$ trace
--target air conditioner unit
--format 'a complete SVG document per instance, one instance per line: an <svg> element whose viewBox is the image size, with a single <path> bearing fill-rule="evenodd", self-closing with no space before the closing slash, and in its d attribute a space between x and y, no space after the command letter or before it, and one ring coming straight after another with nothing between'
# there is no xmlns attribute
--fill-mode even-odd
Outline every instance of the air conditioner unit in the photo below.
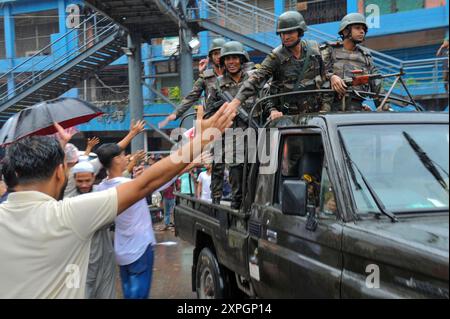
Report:
<svg viewBox="0 0 450 319"><path fill-rule="evenodd" d="M37 50L34 50L32 51L26 51L25 53L25 57L29 57L33 56L41 51Z"/></svg>

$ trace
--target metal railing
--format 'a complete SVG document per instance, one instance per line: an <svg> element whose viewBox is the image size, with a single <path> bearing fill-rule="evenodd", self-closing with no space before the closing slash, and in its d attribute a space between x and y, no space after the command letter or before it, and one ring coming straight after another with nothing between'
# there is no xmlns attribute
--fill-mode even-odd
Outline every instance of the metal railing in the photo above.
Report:
<svg viewBox="0 0 450 319"><path fill-rule="evenodd" d="M198 7L188 9L189 18L194 19L203 18L215 23L223 27L244 35L246 35L256 40L275 46L279 39L274 33L275 18L270 12L241 1L237 1L201 0L198 3ZM207 16L202 16L203 12L207 12Z"/></svg>
<svg viewBox="0 0 450 319"><path fill-rule="evenodd" d="M280 44L280 38L275 34L277 17L273 12L259 8L248 3L238 0L229 1L225 0L197 0L197 7L188 9L188 16L192 19L206 19L224 27L275 47ZM386 74L397 73L403 70L407 84L411 87L413 92L423 93L444 93L444 87L443 76L444 72L443 67L444 63L448 63L448 58L436 58L406 61L393 57L372 49L367 48L371 53L375 63L380 73ZM313 27L308 27L308 31L305 34L305 38L315 40L319 42L335 41L338 40L338 36L325 33ZM394 79L385 79L384 85L388 87L393 84Z"/></svg>
<svg viewBox="0 0 450 319"><path fill-rule="evenodd" d="M98 103L102 105L109 104L122 104L128 101L129 95L129 85L112 85L110 86L82 86L78 87L78 97L84 100L94 103Z"/></svg>
<svg viewBox="0 0 450 319"><path fill-rule="evenodd" d="M96 13L87 17L79 24L64 34L60 36L54 41L23 61L7 72L0 75L0 82L4 82L0 87L0 103L15 96L46 77L54 71L87 50L95 44L102 41L119 30L115 22L104 16L98 13ZM8 90L8 78L12 75L14 79L14 90ZM50 49L51 55L44 55L42 54Z"/></svg>

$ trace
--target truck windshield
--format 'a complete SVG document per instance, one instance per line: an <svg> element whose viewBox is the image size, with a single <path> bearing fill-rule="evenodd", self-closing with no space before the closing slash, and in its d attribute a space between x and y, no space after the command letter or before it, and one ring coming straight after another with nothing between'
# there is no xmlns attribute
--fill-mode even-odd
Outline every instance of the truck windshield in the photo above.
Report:
<svg viewBox="0 0 450 319"><path fill-rule="evenodd" d="M351 165L347 167L354 199L359 213L364 214L373 213L380 214L379 210L361 175L366 179L388 211L395 213L427 212L436 211L448 211L449 199L448 187L449 183L449 130L448 125L426 124L418 125L371 125L340 127L340 134L351 161L357 166L358 170L352 169Z"/></svg>

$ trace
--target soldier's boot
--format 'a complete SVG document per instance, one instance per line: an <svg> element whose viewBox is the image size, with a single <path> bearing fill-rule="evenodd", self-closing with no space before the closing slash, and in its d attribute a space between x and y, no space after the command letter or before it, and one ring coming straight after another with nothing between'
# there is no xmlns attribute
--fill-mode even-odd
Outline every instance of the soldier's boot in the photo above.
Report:
<svg viewBox="0 0 450 319"><path fill-rule="evenodd" d="M243 172L243 164L239 164L241 165L231 166L230 169L230 182L232 190L232 195L231 208L234 209L240 209L242 201L243 194L242 194Z"/></svg>
<svg viewBox="0 0 450 319"><path fill-rule="evenodd" d="M210 184L211 196L214 204L215 203L220 204L220 202L223 192L223 184L224 176L225 164L223 163L217 163L213 162L212 167L211 186Z"/></svg>

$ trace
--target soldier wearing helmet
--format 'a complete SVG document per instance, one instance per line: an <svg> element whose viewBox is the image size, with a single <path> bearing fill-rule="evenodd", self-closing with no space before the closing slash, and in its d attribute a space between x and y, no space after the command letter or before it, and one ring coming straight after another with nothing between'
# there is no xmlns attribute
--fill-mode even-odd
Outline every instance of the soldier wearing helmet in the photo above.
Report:
<svg viewBox="0 0 450 319"><path fill-rule="evenodd" d="M218 76L222 75L222 68L219 60L221 47L227 42L222 38L215 38L211 43L208 54L208 60L212 62L212 67L202 71L202 66L199 67L200 74L199 77L194 84L191 92L183 98L179 107L163 121L159 123L159 127L163 127L167 125L169 121L175 120L182 116L187 111L199 100L204 91L206 97L210 88L215 85L216 80Z"/></svg>
<svg viewBox="0 0 450 319"><path fill-rule="evenodd" d="M339 31L342 41L331 43L326 43L320 47L322 56L325 66L327 80L330 81L330 86L336 93L327 100L326 109L352 111L358 111L363 109L370 110L363 106L363 98L357 96L346 94L347 88L344 78L350 79L354 75L353 71L362 70L362 75L373 74L377 74L378 71L374 64L371 54L368 50L360 45L365 39L368 29L365 17L361 14L357 13L350 13L343 18L340 24ZM382 80L375 79L366 84L351 88L358 91L380 93L384 93L382 86ZM382 99L374 99L377 106L381 103Z"/></svg>
<svg viewBox="0 0 450 319"><path fill-rule="evenodd" d="M244 161L245 154L243 141L238 138L233 139L226 148L224 139L215 143L214 154L213 168L211 180L211 194L213 203L219 204L222 196L225 166L225 162L229 163L230 175L230 182L232 189L232 197L231 208L235 209L239 209L242 201L242 192ZM247 80L254 70L247 70L245 66L249 61L249 56L241 43L236 41L229 41L221 48L220 63L224 68L224 74L217 78L216 85L211 90L207 102L207 110L212 108L223 101L220 95L226 93L234 97L237 93L244 82ZM237 117L234 122L234 128L238 127L244 130L248 127L246 123ZM250 110L253 100L249 98L242 106L248 111ZM225 161L225 150L233 150L230 160ZM235 145L231 146L234 141Z"/></svg>
<svg viewBox="0 0 450 319"><path fill-rule="evenodd" d="M236 107L245 102L248 98L256 96L258 92L271 77L272 79L270 89L271 94L281 93L302 90L319 89L323 83L324 77L324 70L319 48L317 42L301 40L307 28L307 26L303 17L298 11L288 11L279 16L276 33L280 36L282 45L274 49L265 59L260 66L242 86L235 98L230 104L232 107ZM286 114L297 114L307 112L312 112L320 110L321 104L321 100L319 96L313 95L301 97L295 96L282 97L272 102L270 109L270 118L273 119Z"/></svg>

